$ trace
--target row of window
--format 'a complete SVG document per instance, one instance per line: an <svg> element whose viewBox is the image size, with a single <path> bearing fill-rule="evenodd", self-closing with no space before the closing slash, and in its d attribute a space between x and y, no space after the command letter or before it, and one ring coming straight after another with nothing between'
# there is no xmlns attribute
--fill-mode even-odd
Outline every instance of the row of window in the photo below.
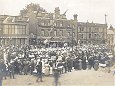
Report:
<svg viewBox="0 0 115 86"><path fill-rule="evenodd" d="M3 33L6 34L26 34L26 26L16 25L6 25L5 24Z"/></svg>
<svg viewBox="0 0 115 86"><path fill-rule="evenodd" d="M85 41L80 41L81 44L86 44L87 43L94 44L98 44L100 42L98 41L89 41L83 40Z"/></svg>
<svg viewBox="0 0 115 86"><path fill-rule="evenodd" d="M4 34L24 34L25 36L26 32L26 29L22 29L10 28L9 29L7 28L5 29L4 30Z"/></svg>
<svg viewBox="0 0 115 86"><path fill-rule="evenodd" d="M25 40L27 39L22 39L16 38L18 39L14 38L12 39L4 39L0 40L1 42L0 43L5 44L25 44Z"/></svg>
<svg viewBox="0 0 115 86"><path fill-rule="evenodd" d="M94 33L96 34L88 34L87 38L90 38L88 39L93 38L101 38L102 36L102 34L100 34ZM84 34L79 34L79 38L81 39L85 39L86 37L86 35Z"/></svg>
<svg viewBox="0 0 115 86"><path fill-rule="evenodd" d="M99 32L100 31L99 28L95 28L93 27L94 28L88 27L89 28L83 27L78 27L78 31L83 32L87 32L85 31L92 32L92 31L95 32ZM103 28L100 28L100 30L101 29ZM88 30L86 30L86 29L87 29ZM101 31L102 31L103 30L101 30Z"/></svg>
<svg viewBox="0 0 115 86"><path fill-rule="evenodd" d="M47 32L48 36L56 36L61 35L59 36L64 36L64 31L62 30L61 29L58 33L57 30L52 31L50 30ZM41 36L45 36L46 35L46 31L45 30L41 30ZM67 32L67 36L73 36L71 35L75 36L75 32L73 32L73 35L71 32Z"/></svg>
<svg viewBox="0 0 115 86"><path fill-rule="evenodd" d="M4 28L12 28L21 29L25 29L27 27L24 25L4 25Z"/></svg>
<svg viewBox="0 0 115 86"><path fill-rule="evenodd" d="M50 29L47 34L50 36L54 36L58 36L57 31L58 30L51 31ZM44 36L45 36L46 32L45 30L41 30L41 35ZM61 36L65 35L63 34L63 30L59 30L61 31L59 32L60 36ZM53 34L54 34L55 35L53 35Z"/></svg>
<svg viewBox="0 0 115 86"><path fill-rule="evenodd" d="M71 27L75 27L75 25L73 25L64 21L58 21L46 20L40 20L42 21L38 23L40 23L40 25L44 26L48 26L53 25L59 27L64 27L62 26L66 27L64 26Z"/></svg>

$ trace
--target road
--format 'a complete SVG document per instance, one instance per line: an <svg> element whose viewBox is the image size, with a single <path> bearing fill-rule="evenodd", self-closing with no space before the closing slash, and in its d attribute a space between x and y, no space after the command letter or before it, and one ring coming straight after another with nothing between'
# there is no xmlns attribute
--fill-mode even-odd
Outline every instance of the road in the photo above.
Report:
<svg viewBox="0 0 115 86"><path fill-rule="evenodd" d="M69 72L65 74L62 74L60 78L60 81L59 81L61 85L59 86L114 86L114 77L112 73L107 73L102 71L86 70L83 70L79 71L75 71ZM47 76L43 77L43 82L40 82L36 83L36 77L31 75L18 75L17 74L16 79L9 79L9 78L8 76L7 80L3 80L3 86L54 86L52 85L53 83L53 77L51 76Z"/></svg>

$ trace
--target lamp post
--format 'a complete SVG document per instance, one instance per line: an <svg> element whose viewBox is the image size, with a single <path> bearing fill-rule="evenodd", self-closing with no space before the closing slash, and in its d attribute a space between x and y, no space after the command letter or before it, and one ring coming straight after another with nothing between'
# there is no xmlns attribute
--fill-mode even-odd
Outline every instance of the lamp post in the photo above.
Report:
<svg viewBox="0 0 115 86"><path fill-rule="evenodd" d="M70 42L71 51L72 57L73 55L74 48L73 43L74 45L73 40L74 38L73 33L73 29L74 28L70 27L71 31L70 29L71 32L69 37L68 35L68 38Z"/></svg>
<svg viewBox="0 0 115 86"><path fill-rule="evenodd" d="M72 30L72 57L73 55L73 28L71 28Z"/></svg>
<svg viewBox="0 0 115 86"><path fill-rule="evenodd" d="M52 39L53 41L54 37L54 28L55 24L54 26L55 22L55 17L53 16L51 25L50 34L50 43Z"/></svg>
<svg viewBox="0 0 115 86"><path fill-rule="evenodd" d="M10 45L12 45L12 38L10 38Z"/></svg>

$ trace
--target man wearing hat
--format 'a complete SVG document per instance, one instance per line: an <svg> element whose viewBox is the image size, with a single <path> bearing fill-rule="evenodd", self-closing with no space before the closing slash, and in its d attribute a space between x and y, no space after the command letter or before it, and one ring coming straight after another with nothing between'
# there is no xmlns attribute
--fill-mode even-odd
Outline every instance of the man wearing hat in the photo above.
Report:
<svg viewBox="0 0 115 86"><path fill-rule="evenodd" d="M58 68L54 68L53 70L54 82L54 86L58 86L59 82L60 72L59 74L60 70Z"/></svg>
<svg viewBox="0 0 115 86"><path fill-rule="evenodd" d="M8 65L8 69L10 77L10 79L13 78L14 80L14 63L12 62L11 61Z"/></svg>
<svg viewBox="0 0 115 86"><path fill-rule="evenodd" d="M36 81L37 83L39 79L41 83L42 81L42 62L40 61L37 65L36 67L38 76Z"/></svg>

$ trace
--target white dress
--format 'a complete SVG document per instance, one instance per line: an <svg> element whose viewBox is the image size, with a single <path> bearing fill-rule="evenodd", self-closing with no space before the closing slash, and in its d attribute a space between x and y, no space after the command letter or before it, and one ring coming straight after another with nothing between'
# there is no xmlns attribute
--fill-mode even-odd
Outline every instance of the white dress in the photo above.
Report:
<svg viewBox="0 0 115 86"><path fill-rule="evenodd" d="M50 75L54 74L53 73L53 69L54 68L50 67Z"/></svg>
<svg viewBox="0 0 115 86"><path fill-rule="evenodd" d="M50 73L49 68L51 67L47 64L45 64L45 75L49 75Z"/></svg>

